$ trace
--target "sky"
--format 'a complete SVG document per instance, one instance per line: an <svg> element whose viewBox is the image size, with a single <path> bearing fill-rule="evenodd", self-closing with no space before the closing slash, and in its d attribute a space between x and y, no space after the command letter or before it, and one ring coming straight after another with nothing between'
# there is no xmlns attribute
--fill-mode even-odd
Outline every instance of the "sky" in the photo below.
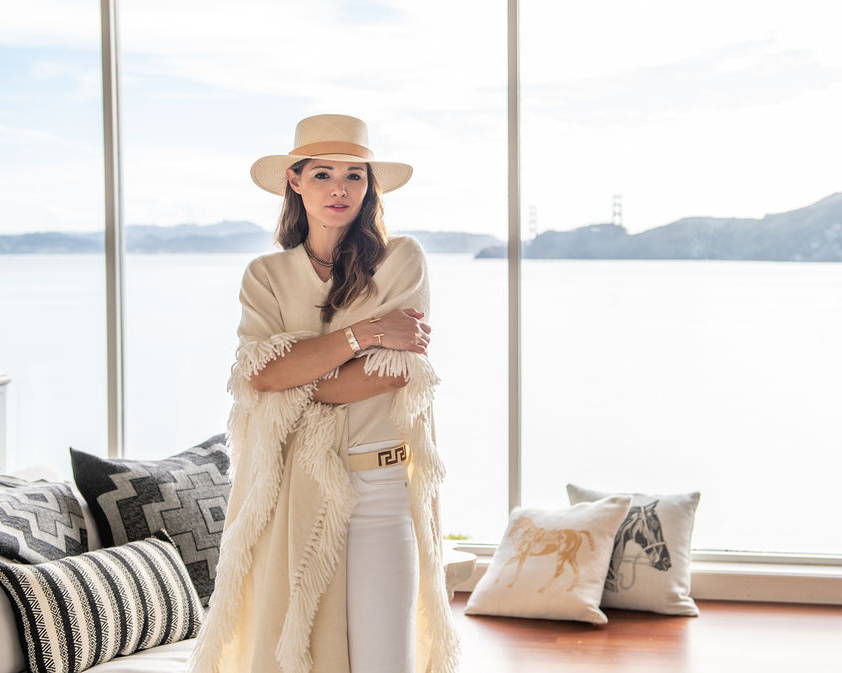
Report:
<svg viewBox="0 0 842 673"><path fill-rule="evenodd" d="M507 94L506 3L499 0L452 2L380 2L311 0L307 2L118 0L124 223L166 225L247 219L273 229L282 201L252 183L248 168L257 157L291 151L298 119L326 112L355 115L366 121L375 159L409 162L415 169L409 184L384 196L386 225L391 230L468 231L505 237L507 229ZM842 12L831 2L714 1L703 3L602 0L574 4L523 0L520 4L522 236L611 221L614 194L621 195L623 225L633 234L689 216L751 217L797 209L841 190L842 46L837 29ZM102 120L99 1L65 0L22 3L0 0L0 202L4 208L0 234L34 231L95 231L103 228Z"/></svg>

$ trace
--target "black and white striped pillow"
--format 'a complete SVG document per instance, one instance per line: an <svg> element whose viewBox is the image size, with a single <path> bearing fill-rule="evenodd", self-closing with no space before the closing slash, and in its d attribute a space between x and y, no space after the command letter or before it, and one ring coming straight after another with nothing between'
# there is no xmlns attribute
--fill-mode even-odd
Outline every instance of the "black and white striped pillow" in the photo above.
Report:
<svg viewBox="0 0 842 673"><path fill-rule="evenodd" d="M155 646L196 637L203 620L204 610L175 544L163 528L149 538L38 564L0 563L0 585L7 595L15 616L19 638L29 670L34 673L64 673L79 672L105 661Z"/></svg>

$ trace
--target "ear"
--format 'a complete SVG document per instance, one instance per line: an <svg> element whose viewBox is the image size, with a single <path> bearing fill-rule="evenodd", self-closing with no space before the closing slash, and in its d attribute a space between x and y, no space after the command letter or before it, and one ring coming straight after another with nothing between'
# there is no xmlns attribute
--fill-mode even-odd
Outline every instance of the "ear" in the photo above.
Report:
<svg viewBox="0 0 842 673"><path fill-rule="evenodd" d="M290 168L287 168L285 172L286 172L287 181L292 187L296 193L301 194L300 180L300 176L294 171Z"/></svg>

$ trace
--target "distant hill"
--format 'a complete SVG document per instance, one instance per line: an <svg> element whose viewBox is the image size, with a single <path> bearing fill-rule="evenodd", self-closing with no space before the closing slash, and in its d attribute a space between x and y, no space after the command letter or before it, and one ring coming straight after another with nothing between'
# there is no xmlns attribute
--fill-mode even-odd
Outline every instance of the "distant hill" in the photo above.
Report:
<svg viewBox="0 0 842 673"><path fill-rule="evenodd" d="M786 212L766 215L762 219L740 218L688 217L632 235L622 226L609 223L592 224L567 231L546 231L521 245L524 258L629 259L699 259L801 261L842 261L842 192L837 192L809 206ZM271 232L249 221L224 221L210 225L182 224L174 226L130 225L126 228L126 248L129 253L199 253L264 252L274 249ZM104 232L76 233L52 232L33 232L0 236L0 253L103 253ZM419 230L400 230L393 233L413 235L430 253L466 253L478 258L504 258L507 253L506 242L489 234Z"/></svg>
<svg viewBox="0 0 842 673"><path fill-rule="evenodd" d="M209 225L183 224L172 226L146 225L129 225L126 229L126 250L130 253L171 253L258 252L272 249L272 233L249 221L223 221ZM0 253L102 253L104 249L104 231L84 233L42 232L0 236Z"/></svg>
<svg viewBox="0 0 842 673"><path fill-rule="evenodd" d="M474 254L487 247L504 244L500 239L491 235L460 232L428 231L421 230L403 230L393 232L397 235L410 235L417 239L427 253L467 253Z"/></svg>
<svg viewBox="0 0 842 673"><path fill-rule="evenodd" d="M126 229L126 250L130 253L198 253L265 252L274 249L271 232L250 221L224 221L209 225L183 224L172 226L146 225L129 225ZM92 253L101 254L104 249L104 232L83 233L39 232L0 236L0 254L45 253ZM413 230L393 232L397 234L410 234L416 238L428 252L474 253L488 246L501 243L500 239L490 235L461 232L443 232Z"/></svg>
<svg viewBox="0 0 842 673"><path fill-rule="evenodd" d="M567 231L546 231L522 245L523 258L634 259L700 259L794 261L842 261L842 192L831 195L809 206L782 213L765 215L762 219L740 218L687 217L668 224L631 235L621 226L608 223L594 224ZM482 249L476 257L506 257L505 244Z"/></svg>

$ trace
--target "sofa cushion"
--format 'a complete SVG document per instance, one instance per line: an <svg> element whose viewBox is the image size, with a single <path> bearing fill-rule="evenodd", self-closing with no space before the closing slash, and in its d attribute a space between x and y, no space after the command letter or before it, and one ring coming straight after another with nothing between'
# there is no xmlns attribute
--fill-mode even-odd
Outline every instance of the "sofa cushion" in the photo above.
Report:
<svg viewBox="0 0 842 673"><path fill-rule="evenodd" d="M85 673L186 673L191 654L196 642L196 637L185 640L161 645L137 652L129 656L116 658L110 661L92 667Z"/></svg>
<svg viewBox="0 0 842 673"><path fill-rule="evenodd" d="M615 534L631 504L630 496L611 496L591 503L580 503L565 509L545 509L516 507L511 511L509 523L487 569L468 598L464 613L532 618L576 620L597 624L607 624L607 617L599 608Z"/></svg>
<svg viewBox="0 0 842 673"><path fill-rule="evenodd" d="M177 545L203 606L207 605L214 586L220 543L230 487L228 471L230 460L224 441L224 434L218 434L198 445L170 457L156 460L105 458L70 448L71 462L76 486L88 504L93 515L103 546L118 545L147 537L157 528L165 528Z"/></svg>
<svg viewBox="0 0 842 673"><path fill-rule="evenodd" d="M0 475L0 556L22 563L39 563L89 551L88 532L82 507L68 482L39 480L33 481L10 475Z"/></svg>
<svg viewBox="0 0 842 673"><path fill-rule="evenodd" d="M0 589L0 673L21 673L26 667L19 639L14 613L5 592ZM0 557L0 562L12 563L11 559Z"/></svg>
<svg viewBox="0 0 842 673"><path fill-rule="evenodd" d="M0 586L7 596L15 617L18 635L29 670L62 673L85 670L99 663L157 645L195 638L203 621L205 612L174 542L162 528L146 539L38 564L0 563Z"/></svg>
<svg viewBox="0 0 842 673"><path fill-rule="evenodd" d="M691 540L700 491L672 494L617 493L633 497L632 506L618 530L613 545L613 551L601 602L601 607L641 610L673 615L698 616L700 611L690 594L691 584ZM571 504L597 500L611 494L568 483L566 487Z"/></svg>

